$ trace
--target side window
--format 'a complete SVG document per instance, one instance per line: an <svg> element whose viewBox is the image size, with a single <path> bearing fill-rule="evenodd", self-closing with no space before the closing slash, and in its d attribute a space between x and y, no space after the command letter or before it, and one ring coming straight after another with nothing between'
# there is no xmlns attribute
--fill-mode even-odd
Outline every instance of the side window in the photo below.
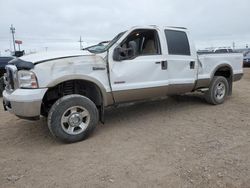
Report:
<svg viewBox="0 0 250 188"><path fill-rule="evenodd" d="M168 46L168 51L170 55L191 55L190 50L190 48L188 38L185 32L172 30L165 30L165 33Z"/></svg>
<svg viewBox="0 0 250 188"><path fill-rule="evenodd" d="M121 47L124 49L129 48L129 44L132 40L136 45L136 56L149 55L157 55L161 54L161 50L159 40L158 34L156 30L150 29L139 29L141 30L136 30L131 33L121 44Z"/></svg>

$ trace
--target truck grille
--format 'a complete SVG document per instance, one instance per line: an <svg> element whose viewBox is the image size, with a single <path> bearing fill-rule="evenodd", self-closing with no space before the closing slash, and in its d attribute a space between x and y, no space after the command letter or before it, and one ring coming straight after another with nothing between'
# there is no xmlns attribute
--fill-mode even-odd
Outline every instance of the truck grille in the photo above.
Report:
<svg viewBox="0 0 250 188"><path fill-rule="evenodd" d="M16 66L12 65L8 65L4 68L6 68L6 72L4 78L5 83L6 87L4 88L8 91L12 91L16 89L17 87L17 70Z"/></svg>

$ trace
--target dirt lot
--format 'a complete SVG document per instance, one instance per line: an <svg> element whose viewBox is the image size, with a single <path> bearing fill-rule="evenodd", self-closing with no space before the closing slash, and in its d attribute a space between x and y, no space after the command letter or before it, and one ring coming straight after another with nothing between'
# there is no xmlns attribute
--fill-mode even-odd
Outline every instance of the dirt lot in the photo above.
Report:
<svg viewBox="0 0 250 188"><path fill-rule="evenodd" d="M0 126L0 187L12 187L143 187L250 187L250 74L250 69L246 69L244 79L234 85L233 95L223 105L217 106L207 105L199 95L187 95L176 98L169 98L162 101L156 101L108 110L105 125L100 124L92 137L85 141L74 144L62 144L52 138L46 125L46 119L34 122L19 119L5 112L1 108L0 115L1 119Z"/></svg>

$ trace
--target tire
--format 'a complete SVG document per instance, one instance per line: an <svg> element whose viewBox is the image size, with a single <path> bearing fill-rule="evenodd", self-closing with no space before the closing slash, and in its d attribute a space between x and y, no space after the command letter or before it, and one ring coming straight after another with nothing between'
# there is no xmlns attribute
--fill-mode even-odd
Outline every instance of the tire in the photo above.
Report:
<svg viewBox="0 0 250 188"><path fill-rule="evenodd" d="M5 85L4 84L4 78L2 76L0 79L0 97L2 97L2 93L4 90Z"/></svg>
<svg viewBox="0 0 250 188"><path fill-rule="evenodd" d="M229 84L226 78L221 76L215 76L211 82L210 85L209 89L205 94L205 98L207 102L211 104L216 105L224 103L225 99L228 95L229 89Z"/></svg>
<svg viewBox="0 0 250 188"><path fill-rule="evenodd" d="M89 99L83 96L73 94L75 95L70 95L63 97L56 101L54 105L51 108L48 115L48 125L49 129L53 136L64 142L71 143L81 141L87 138L94 130L99 120L99 114L97 109L94 103Z"/></svg>

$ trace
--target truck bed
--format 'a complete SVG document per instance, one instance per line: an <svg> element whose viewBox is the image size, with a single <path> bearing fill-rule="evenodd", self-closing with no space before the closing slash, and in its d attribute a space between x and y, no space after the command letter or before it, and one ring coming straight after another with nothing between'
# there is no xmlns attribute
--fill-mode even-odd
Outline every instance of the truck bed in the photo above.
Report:
<svg viewBox="0 0 250 188"><path fill-rule="evenodd" d="M215 70L221 66L227 65L231 68L233 75L242 74L243 72L243 64L242 60L243 58L243 54L241 53L224 53L220 54L210 53L205 53L207 54L202 54L198 55L199 66L198 75L198 80L212 78L212 74L214 73L214 69Z"/></svg>

